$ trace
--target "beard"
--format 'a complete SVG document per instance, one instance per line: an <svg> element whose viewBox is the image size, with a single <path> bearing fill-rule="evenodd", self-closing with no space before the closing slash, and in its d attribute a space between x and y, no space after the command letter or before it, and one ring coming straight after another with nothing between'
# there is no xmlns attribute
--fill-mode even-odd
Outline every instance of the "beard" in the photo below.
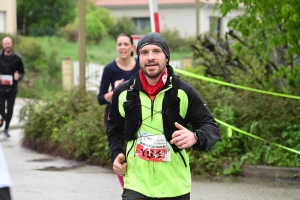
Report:
<svg viewBox="0 0 300 200"><path fill-rule="evenodd" d="M147 76L149 78L154 79L159 78L165 69L166 68L162 68L159 66L158 70L148 71L147 71L146 67L142 67L141 69L145 76Z"/></svg>
<svg viewBox="0 0 300 200"><path fill-rule="evenodd" d="M166 68L167 64L167 62L158 63L156 62L149 62L147 63L143 65L142 66L140 62L140 68L145 75L146 76L151 79L155 79L160 77L163 72ZM147 65L156 65L157 68L149 70L147 70Z"/></svg>

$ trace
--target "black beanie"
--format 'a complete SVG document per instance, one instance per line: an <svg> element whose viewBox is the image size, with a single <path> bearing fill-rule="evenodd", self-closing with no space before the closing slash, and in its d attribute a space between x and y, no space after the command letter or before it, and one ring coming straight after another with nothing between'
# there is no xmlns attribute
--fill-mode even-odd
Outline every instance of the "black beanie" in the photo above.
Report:
<svg viewBox="0 0 300 200"><path fill-rule="evenodd" d="M151 32L141 37L141 38L138 42L136 52L138 57L137 57L139 60L140 51L143 47L150 44L159 46L162 50L170 62L170 55L169 48L165 39L160 33L155 32Z"/></svg>

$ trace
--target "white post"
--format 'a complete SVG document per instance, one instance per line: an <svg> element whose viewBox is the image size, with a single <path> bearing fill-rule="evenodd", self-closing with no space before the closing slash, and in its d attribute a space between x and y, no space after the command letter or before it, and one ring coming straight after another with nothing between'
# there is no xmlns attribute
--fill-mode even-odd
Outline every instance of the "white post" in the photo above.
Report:
<svg viewBox="0 0 300 200"><path fill-rule="evenodd" d="M160 32L159 17L158 11L158 7L157 0L149 0L149 8L150 14L151 28L152 32Z"/></svg>

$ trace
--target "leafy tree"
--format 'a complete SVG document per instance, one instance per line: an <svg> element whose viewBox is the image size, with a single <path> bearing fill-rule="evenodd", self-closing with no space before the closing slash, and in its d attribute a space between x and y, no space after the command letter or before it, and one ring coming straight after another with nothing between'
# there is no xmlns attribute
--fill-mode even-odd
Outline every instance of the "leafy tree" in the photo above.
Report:
<svg viewBox="0 0 300 200"><path fill-rule="evenodd" d="M24 34L45 35L52 35L56 32L54 30L64 26L70 22L74 20L75 16L74 8L76 7L78 1L70 0L17 0L17 25L18 29Z"/></svg>
<svg viewBox="0 0 300 200"><path fill-rule="evenodd" d="M206 75L218 77L225 81L254 87L262 89L274 89L287 92L288 86L294 90L300 83L300 61L300 47L299 38L300 16L296 11L300 9L299 3L295 0L272 1L268 0L264 1L254 0L223 0L219 7L224 17L231 11L240 7L245 10L243 15L233 19L228 23L230 29L223 38L220 34L216 35L201 35L193 46L195 53L196 63L204 67ZM243 2L243 6L238 4Z"/></svg>
<svg viewBox="0 0 300 200"><path fill-rule="evenodd" d="M267 0L263 1L257 0L224 0L220 7L221 11L224 16L232 10L239 7L238 3L242 3L245 10L245 14L238 18L232 20L229 25L231 27L235 30L239 31L245 36L256 35L259 39L264 37L271 43L267 46L271 49L278 46L285 46L288 55L295 54L300 56L300 45L299 40L300 34L299 30L300 26L300 12L299 14L300 5L298 0Z"/></svg>
<svg viewBox="0 0 300 200"><path fill-rule="evenodd" d="M96 6L91 2L87 0L86 5L86 29L87 37L90 41L94 41L99 42L102 38L106 36L113 27L114 25L114 19L111 13L108 9ZM78 27L79 22L79 18L77 16L74 22L74 26ZM76 10L76 13L78 13L78 10Z"/></svg>
<svg viewBox="0 0 300 200"><path fill-rule="evenodd" d="M299 14L300 5L298 0L227 0L223 0L220 6L221 13L225 16L231 11L240 7L245 10L245 14L237 18L231 20L228 25L233 30L229 33L234 39L238 40L243 47L254 52L259 62L264 66L266 74L269 76L273 75L278 81L278 78L288 78L289 84L294 85L299 79L299 74L296 69L300 65L299 61L300 55L300 45L299 41L300 35L300 12ZM237 33L241 33L241 37L237 34Z"/></svg>

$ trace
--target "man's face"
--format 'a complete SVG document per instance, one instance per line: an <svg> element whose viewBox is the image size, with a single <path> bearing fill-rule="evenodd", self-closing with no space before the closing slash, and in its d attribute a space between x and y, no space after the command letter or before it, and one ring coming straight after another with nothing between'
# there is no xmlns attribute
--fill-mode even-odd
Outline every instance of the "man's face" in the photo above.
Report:
<svg viewBox="0 0 300 200"><path fill-rule="evenodd" d="M151 79L158 79L166 67L168 60L165 55L161 48L155 45L145 45L140 51L139 59L140 65L140 67L145 76Z"/></svg>
<svg viewBox="0 0 300 200"><path fill-rule="evenodd" d="M5 52L7 53L11 53L12 49L12 42L9 38L5 38L2 42L2 46Z"/></svg>

